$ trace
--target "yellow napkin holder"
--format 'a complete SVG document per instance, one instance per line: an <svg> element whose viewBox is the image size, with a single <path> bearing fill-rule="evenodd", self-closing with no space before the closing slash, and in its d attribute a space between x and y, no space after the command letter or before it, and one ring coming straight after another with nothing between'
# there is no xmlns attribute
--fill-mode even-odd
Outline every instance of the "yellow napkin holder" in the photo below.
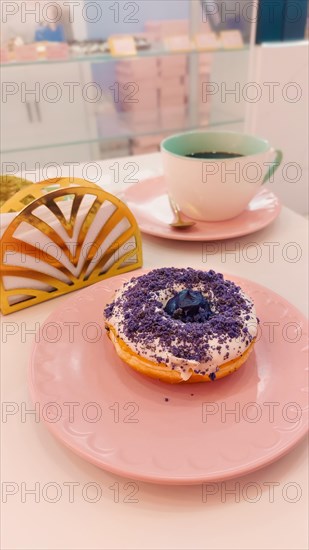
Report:
<svg viewBox="0 0 309 550"><path fill-rule="evenodd" d="M2 235L0 241L1 267L0 282L1 311L5 315L85 287L107 278L142 267L142 249L140 232L136 221L131 211L121 200L91 182L77 178L56 178L31 185L21 190L3 204L0 211L1 215ZM5 218L9 219L7 225L2 226Z"/></svg>

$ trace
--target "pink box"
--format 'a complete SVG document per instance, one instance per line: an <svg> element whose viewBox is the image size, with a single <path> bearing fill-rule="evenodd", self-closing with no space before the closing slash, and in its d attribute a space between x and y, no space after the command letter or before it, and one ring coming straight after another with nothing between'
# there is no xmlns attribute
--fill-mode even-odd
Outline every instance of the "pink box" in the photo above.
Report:
<svg viewBox="0 0 309 550"><path fill-rule="evenodd" d="M143 110L145 111L133 112L128 112L124 113L125 119L130 125L137 125L147 123L147 124L151 122L152 123L156 122L158 118L158 111L155 111L151 110L147 111Z"/></svg>
<svg viewBox="0 0 309 550"><path fill-rule="evenodd" d="M198 95L200 103L201 102L202 102L204 97L207 101L205 99L204 103L206 104L211 102L211 92L213 89L213 85L207 86L209 85L207 84L211 82L211 78L204 78L199 80Z"/></svg>
<svg viewBox="0 0 309 550"><path fill-rule="evenodd" d="M164 70L169 70L176 67L181 71L185 71L187 67L187 55L185 54L176 54L172 55L162 56L159 61L158 65L161 72Z"/></svg>
<svg viewBox="0 0 309 550"><path fill-rule="evenodd" d="M160 106L161 110L170 107L175 107L181 109L186 103L186 97L185 93L177 93L173 94L165 95L160 97Z"/></svg>
<svg viewBox="0 0 309 550"><path fill-rule="evenodd" d="M9 52L8 48L6 47L1 47L0 50L0 63L5 63L10 61Z"/></svg>
<svg viewBox="0 0 309 550"><path fill-rule="evenodd" d="M173 21L163 21L161 27L161 35L162 37L169 36L184 35L188 35L189 31L189 27L188 22L187 20L177 20Z"/></svg>
<svg viewBox="0 0 309 550"><path fill-rule="evenodd" d="M67 59L69 55L69 48L68 44L64 43L48 43L50 44L46 44L45 50L45 54L47 59Z"/></svg>
<svg viewBox="0 0 309 550"><path fill-rule="evenodd" d="M164 118L161 123L163 128L167 130L177 130L184 129L186 125L186 120L185 116L182 117Z"/></svg>
<svg viewBox="0 0 309 550"><path fill-rule="evenodd" d="M137 68L131 70L131 69L126 70L122 68L116 70L117 80L125 82L134 81L146 80L150 80L153 78L158 78L159 73L157 68L154 72L151 67L150 69L146 69L137 67Z"/></svg>
<svg viewBox="0 0 309 550"><path fill-rule="evenodd" d="M144 149L142 148L132 146L131 149L131 154L133 155L137 155L144 154Z"/></svg>
<svg viewBox="0 0 309 550"><path fill-rule="evenodd" d="M38 54L37 45L35 44L26 44L21 46L15 47L14 52L15 60L18 61L30 61L38 59L39 55Z"/></svg>
<svg viewBox="0 0 309 550"><path fill-rule="evenodd" d="M211 65L213 61L213 53L200 53L199 56L199 64L202 65Z"/></svg>
<svg viewBox="0 0 309 550"><path fill-rule="evenodd" d="M139 122L135 121L131 121L128 125L131 131L137 133L141 134L145 134L150 133L156 131L158 126L159 120L157 117L156 120L152 121L145 121Z"/></svg>
<svg viewBox="0 0 309 550"><path fill-rule="evenodd" d="M186 96L176 97L169 96L160 101L160 110L166 110L170 108L171 107L176 107L180 109L185 108L187 104L186 101Z"/></svg>
<svg viewBox="0 0 309 550"><path fill-rule="evenodd" d="M187 112L187 110L186 105L183 104L179 106L166 107L168 108L162 107L161 112L161 116L176 116L182 115Z"/></svg>
<svg viewBox="0 0 309 550"><path fill-rule="evenodd" d="M169 57L162 58L160 67L159 72L161 79L172 78L179 78L184 77L187 73L187 56L174 55L176 56L172 56L172 60L169 55ZM176 61L173 64L173 58Z"/></svg>
<svg viewBox="0 0 309 550"><path fill-rule="evenodd" d="M131 154L135 155L144 154L148 154L152 152L157 152L159 149L159 145L154 144L147 147L141 147L135 146L133 145L131 149Z"/></svg>
<svg viewBox="0 0 309 550"><path fill-rule="evenodd" d="M150 20L145 22L145 31L159 35L162 39L165 36L171 36L181 34L187 34L189 29L189 24L187 19L179 19L175 20L164 20L160 21L154 20Z"/></svg>
<svg viewBox="0 0 309 550"><path fill-rule="evenodd" d="M171 107L167 108L163 108L160 115L161 119L161 124L165 129L172 128L177 128L185 126L186 119L186 115L187 111L185 106L182 108L175 108Z"/></svg>
<svg viewBox="0 0 309 550"><path fill-rule="evenodd" d="M150 113L157 112L159 109L157 102L156 104L152 106L141 104L140 104L136 107L123 104L122 112L125 113L129 114L133 117L140 119L144 114L147 118L147 113Z"/></svg>
<svg viewBox="0 0 309 550"><path fill-rule="evenodd" d="M134 103L123 101L121 104L121 109L128 112L129 111L133 113L143 111L150 111L158 109L158 98L156 92L152 92L148 95L140 96L138 98L138 102Z"/></svg>
<svg viewBox="0 0 309 550"><path fill-rule="evenodd" d="M209 115L211 111L211 106L212 108L211 102L201 102L203 101L199 102L198 107L199 112L201 115L202 116L209 116Z"/></svg>
<svg viewBox="0 0 309 550"><path fill-rule="evenodd" d="M162 21L156 20L149 20L147 21L146 21L144 26L145 28L145 32L152 31L158 31L161 29L161 25Z"/></svg>
<svg viewBox="0 0 309 550"><path fill-rule="evenodd" d="M129 100L139 99L149 95L157 94L162 80L158 78L146 79L143 80L133 79L128 76L125 80L122 75L120 79L117 73L116 75L116 79L119 85L119 95L122 102L125 97Z"/></svg>
<svg viewBox="0 0 309 550"><path fill-rule="evenodd" d="M177 116L179 117L161 118L161 129L166 131L170 134L172 130L177 129L185 129L186 127L186 116Z"/></svg>
<svg viewBox="0 0 309 550"><path fill-rule="evenodd" d="M165 68L167 69L162 69L160 75L162 79L171 78L177 78L184 77L187 73L185 68L183 69L179 67L175 66L176 67Z"/></svg>
<svg viewBox="0 0 309 550"><path fill-rule="evenodd" d="M138 81L124 82L123 83L119 82L119 97L122 99L126 98L127 102L132 104L149 98L150 100L154 99L157 95L157 90L159 89L154 86L151 86L151 82L141 83L143 84L138 84Z"/></svg>
<svg viewBox="0 0 309 550"><path fill-rule="evenodd" d="M199 62L199 73L207 73L211 72L212 68L212 63Z"/></svg>
<svg viewBox="0 0 309 550"><path fill-rule="evenodd" d="M211 74L207 73L209 74L201 75L200 74L197 85L197 90L196 101L201 102L203 97L203 92L205 94L203 86L212 81ZM189 94L189 80L187 76L184 81L184 90L187 97ZM206 103L210 104L211 97L208 93L207 99L208 97L208 102Z"/></svg>
<svg viewBox="0 0 309 550"><path fill-rule="evenodd" d="M146 73L141 76L133 77L131 71L125 71L121 69L116 68L115 75L116 73L116 80L121 84L125 84L132 81L136 82L139 86L143 86L147 87L151 86L155 87L160 85L161 80L158 73L149 75L151 74Z"/></svg>
<svg viewBox="0 0 309 550"><path fill-rule="evenodd" d="M117 67L127 69L133 70L137 67L141 69L146 68L152 68L154 71L156 67L158 62L158 58L156 57L148 57L143 59L139 58L132 59L128 59L125 61L121 61L117 62Z"/></svg>
<svg viewBox="0 0 309 550"><path fill-rule="evenodd" d="M204 102L200 101L198 106L199 112L201 115L202 116L207 116L208 118L211 108L211 104L208 100L208 102Z"/></svg>
<svg viewBox="0 0 309 550"><path fill-rule="evenodd" d="M186 92L185 87L183 83L174 84L170 84L166 81L166 85L161 87L160 92L160 97L164 99L164 98L172 96L175 97L185 96Z"/></svg>
<svg viewBox="0 0 309 550"><path fill-rule="evenodd" d="M207 65L200 65L199 68L199 75L201 76L210 75L211 73L211 67Z"/></svg>
<svg viewBox="0 0 309 550"><path fill-rule="evenodd" d="M159 27L157 28L153 27L153 29L151 26L147 28L145 34L150 42L153 44L156 43L161 42L161 33ZM147 24L146 22L145 26L145 28Z"/></svg>
<svg viewBox="0 0 309 550"><path fill-rule="evenodd" d="M164 89L166 90L172 88L179 88L184 87L184 78L185 77L177 75L179 76L175 76L168 78L160 78L159 80L159 84L160 90Z"/></svg>
<svg viewBox="0 0 309 550"><path fill-rule="evenodd" d="M208 83L211 82L211 75L210 73L206 73L208 74L199 75L199 79L198 82L201 87L204 83Z"/></svg>
<svg viewBox="0 0 309 550"><path fill-rule="evenodd" d="M136 81L136 87L137 91L135 95L138 98L142 98L150 96L151 97L156 96L158 95L159 87L159 80L155 80L153 81Z"/></svg>
<svg viewBox="0 0 309 550"><path fill-rule="evenodd" d="M156 57L150 57L143 59L137 59L118 62L116 68L116 73L124 76L122 78L129 78L129 80L136 79L152 78L158 74L158 61Z"/></svg>

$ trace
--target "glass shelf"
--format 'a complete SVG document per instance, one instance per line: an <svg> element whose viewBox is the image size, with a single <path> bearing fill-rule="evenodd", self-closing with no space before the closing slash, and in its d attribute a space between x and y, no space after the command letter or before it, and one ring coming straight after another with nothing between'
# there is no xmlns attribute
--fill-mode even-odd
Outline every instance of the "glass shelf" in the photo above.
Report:
<svg viewBox="0 0 309 550"><path fill-rule="evenodd" d="M226 48L202 50L198 50L194 49L186 51L172 51L161 48L162 49L157 49L153 48L148 50L142 50L137 52L137 54L123 56L114 56L110 54L79 55L73 55L65 59L40 59L28 61L13 61L0 64L0 68L9 67L14 67L38 65L60 64L73 63L82 63L86 62L95 63L102 63L118 61L124 61L128 59L154 57L176 55L197 55L206 53L211 54L233 52L235 53L249 50L249 45L245 45L240 48Z"/></svg>
<svg viewBox="0 0 309 550"><path fill-rule="evenodd" d="M31 147L2 150L0 154L5 154L35 151L44 149L61 147L103 143L112 140L133 139L138 137L149 136L160 134L171 134L184 131L196 130L196 125L185 124L185 126L171 127L155 126L157 127L145 132L137 132L119 133L112 135L102 136L92 139L79 140L67 142L49 143L43 145L31 146ZM216 122L210 122L205 125L200 125L197 130L202 130L235 124L243 124L245 119L239 118L240 119L228 120L220 120Z"/></svg>

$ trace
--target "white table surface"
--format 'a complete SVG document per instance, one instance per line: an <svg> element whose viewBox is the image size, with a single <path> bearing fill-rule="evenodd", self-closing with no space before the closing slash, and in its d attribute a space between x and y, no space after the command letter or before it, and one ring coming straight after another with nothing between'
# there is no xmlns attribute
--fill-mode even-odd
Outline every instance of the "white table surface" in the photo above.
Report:
<svg viewBox="0 0 309 550"><path fill-rule="evenodd" d="M16 334L7 337L7 343L2 339L2 402L14 403L16 412L2 422L2 489L13 493L6 497L2 493L2 548L18 550L129 549L210 549L299 550L307 548L308 479L307 444L303 441L287 455L271 465L247 476L214 486L216 493L203 502L201 486L163 486L137 482L137 503L123 502L128 491L125 487L127 480L103 471L84 461L62 446L32 414L23 419L22 407L31 407L26 380L26 373L33 333L21 338L22 323L27 330L34 328L36 322L42 323L51 312L65 302L66 296L1 318ZM213 253L205 257L205 243L176 242L143 235L144 267L167 266L191 266L207 269L213 269L249 278L279 293L305 313L308 305L307 290L307 221L287 208L283 208L281 215L271 226L254 234L231 241L214 243ZM142 179L162 172L159 153L99 162L102 173L100 181L106 189L118 192L123 184L113 182L116 161L120 174L120 180L133 169L125 164L133 161L139 169L134 178ZM89 483L99 484L102 494L97 502L89 502L93 497ZM46 483L58 484L58 502L51 502L56 490L51 487L47 494ZM87 178L95 177L97 167L88 165ZM73 496L70 503L68 483L76 482ZM74 176L86 175L81 165L74 170ZM225 259L221 253L234 248L241 254L227 254ZM298 261L288 261L287 254L291 259L298 250ZM24 492L36 487L38 496ZM252 263L255 251L259 251L260 259ZM119 502L115 501L115 488L119 488ZM247 483L255 483L256 491L250 489ZM62 170L62 175L68 175L69 171L68 166ZM249 244L245 255L241 251L242 247ZM274 496L268 487L274 483ZM269 257L271 247L274 251L274 258ZM224 494L235 489L236 494ZM88 486L88 496L83 497Z"/></svg>

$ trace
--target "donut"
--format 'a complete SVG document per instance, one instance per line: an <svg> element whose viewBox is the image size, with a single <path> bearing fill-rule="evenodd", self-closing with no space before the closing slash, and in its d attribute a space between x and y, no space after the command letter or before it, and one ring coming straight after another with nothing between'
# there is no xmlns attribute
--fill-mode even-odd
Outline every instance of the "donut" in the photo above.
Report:
<svg viewBox="0 0 309 550"><path fill-rule="evenodd" d="M188 268L159 268L125 282L115 294L112 302L107 305L104 310L105 328L118 356L133 369L144 375L172 384L179 383L211 382L226 376L237 370L246 361L253 349L257 334L258 322L253 302L239 286L213 270L205 271Z"/></svg>

